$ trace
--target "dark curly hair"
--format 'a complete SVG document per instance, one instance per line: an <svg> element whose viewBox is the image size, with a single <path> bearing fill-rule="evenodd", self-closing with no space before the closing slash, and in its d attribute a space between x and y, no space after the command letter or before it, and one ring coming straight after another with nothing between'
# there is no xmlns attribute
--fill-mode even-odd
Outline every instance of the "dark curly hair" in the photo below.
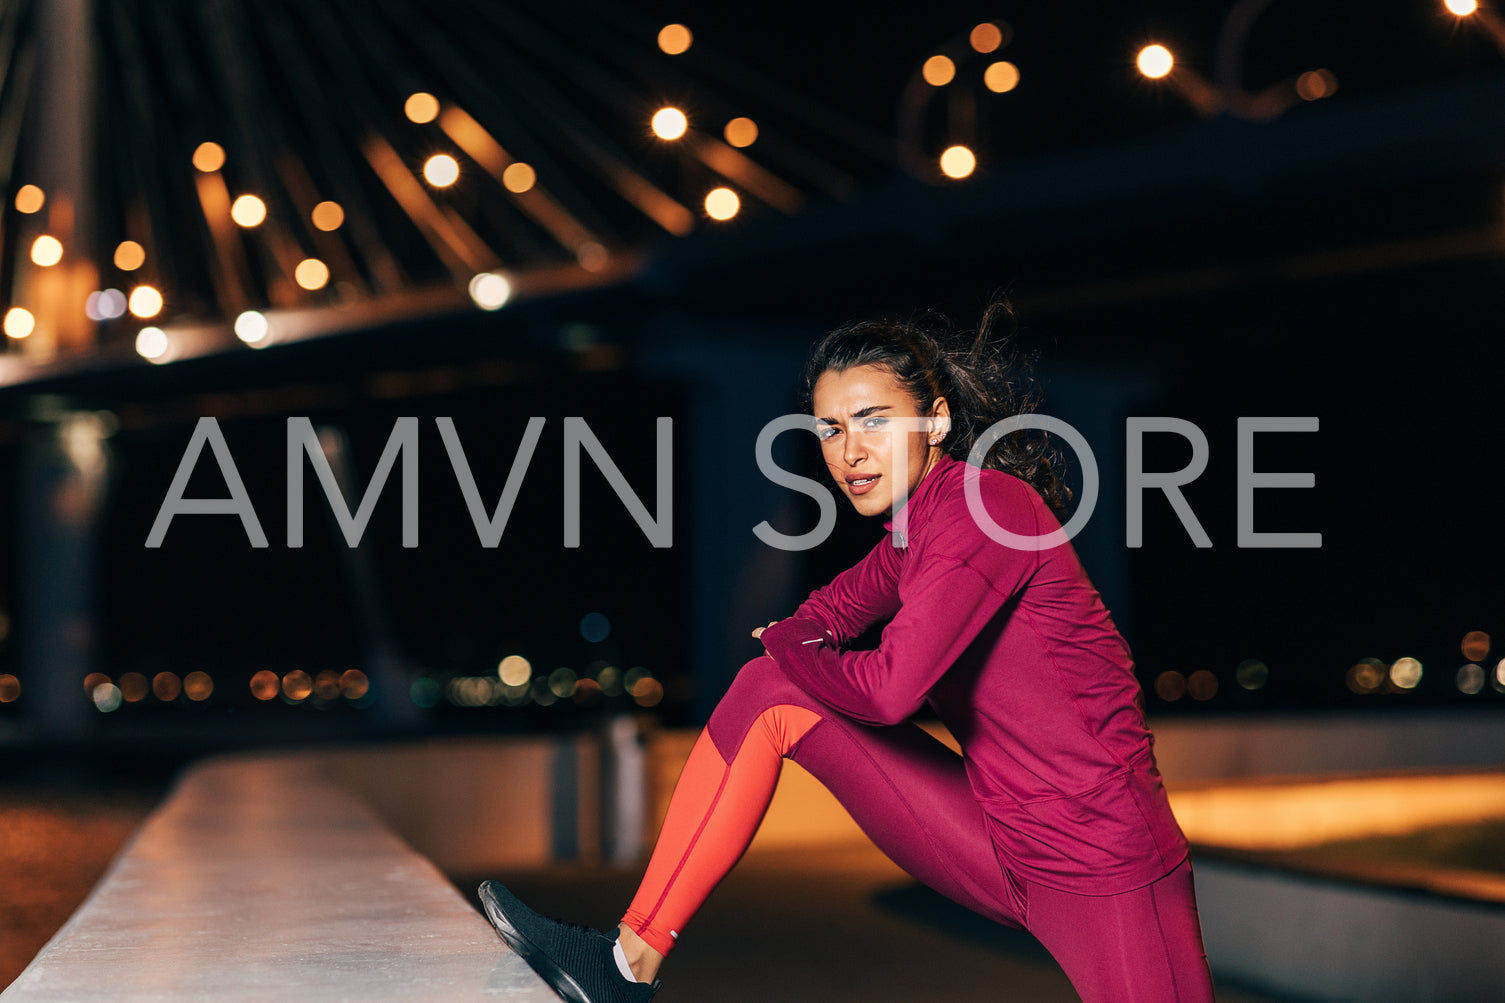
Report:
<svg viewBox="0 0 1505 1003"><path fill-rule="evenodd" d="M945 451L954 458L965 461L978 437L995 423L1013 415L1036 411L1042 394L1030 371L1035 357L1024 355L1017 349L1018 319L1008 299L999 296L989 303L975 333L954 329L945 317L932 312L908 321L863 321L845 325L829 333L814 347L805 367L803 385L806 408L811 406L815 384L823 373L867 365L882 365L907 389L920 415L929 415L937 398L946 398L952 421ZM1072 495L1059 476L1062 459L1046 432L1030 430L1002 436L985 457L983 467L1003 470L1030 483L1054 511L1062 514Z"/></svg>

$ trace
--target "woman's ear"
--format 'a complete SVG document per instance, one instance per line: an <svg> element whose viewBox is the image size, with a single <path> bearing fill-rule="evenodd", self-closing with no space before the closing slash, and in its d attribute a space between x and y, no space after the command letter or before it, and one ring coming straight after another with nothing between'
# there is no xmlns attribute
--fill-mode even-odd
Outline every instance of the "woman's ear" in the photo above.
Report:
<svg viewBox="0 0 1505 1003"><path fill-rule="evenodd" d="M951 427L949 404L944 397L938 397L932 405L931 418L929 425L929 435L934 436L944 436L949 433Z"/></svg>

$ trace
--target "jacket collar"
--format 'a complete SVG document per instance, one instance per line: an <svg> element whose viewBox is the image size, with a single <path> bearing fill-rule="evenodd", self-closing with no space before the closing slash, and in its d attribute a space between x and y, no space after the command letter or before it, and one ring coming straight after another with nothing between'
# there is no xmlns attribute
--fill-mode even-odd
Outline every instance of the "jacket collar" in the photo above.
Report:
<svg viewBox="0 0 1505 1003"><path fill-rule="evenodd" d="M885 520L883 528L893 534L893 545L899 548L908 547L906 533L894 531L895 523L899 521L898 514L903 515L908 535L912 535L923 521L937 499L943 492L943 485L965 470L966 464L944 453L925 475L895 517Z"/></svg>

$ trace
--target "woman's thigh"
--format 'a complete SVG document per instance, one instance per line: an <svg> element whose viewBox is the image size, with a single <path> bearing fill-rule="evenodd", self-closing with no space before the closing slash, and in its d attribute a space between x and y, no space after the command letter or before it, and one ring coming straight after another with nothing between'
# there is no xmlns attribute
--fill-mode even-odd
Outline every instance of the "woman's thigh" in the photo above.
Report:
<svg viewBox="0 0 1505 1003"><path fill-rule="evenodd" d="M1026 925L1061 965L1085 1003L1212 1003L1214 996L1197 914L1191 867L1188 859L1166 876L1142 888L1112 896L1079 895L1052 889L1027 881Z"/></svg>

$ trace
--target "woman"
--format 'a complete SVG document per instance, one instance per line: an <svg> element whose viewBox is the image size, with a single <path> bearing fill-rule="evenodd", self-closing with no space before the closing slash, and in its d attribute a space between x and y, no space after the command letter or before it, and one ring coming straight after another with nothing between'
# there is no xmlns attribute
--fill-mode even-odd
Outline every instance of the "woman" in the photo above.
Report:
<svg viewBox="0 0 1505 1003"><path fill-rule="evenodd" d="M806 386L826 466L858 512L902 521L861 562L812 595L790 617L754 631L767 653L744 666L715 711L687 761L640 889L615 932L607 934L539 917L494 881L483 884L480 895L493 926L567 999L581 1003L649 1000L659 986L655 976L683 926L750 841L771 797L783 758L791 758L825 783L879 847L913 876L986 917L1032 932L1053 954L1085 1001L1211 1001L1212 989L1198 922L1186 842L1165 800L1129 652L1051 512L1069 500L1043 441L1004 435L977 468L965 462L978 438L1000 419L1034 409L1035 398L1013 355L989 337L1011 310L1002 300L989 308L975 337L961 341L918 324L857 323L831 333L816 347L806 369ZM961 757L904 720L927 702L961 744ZM886 619L877 650L852 650L849 641ZM1000 545L993 537L1041 541L1028 547Z"/></svg>

